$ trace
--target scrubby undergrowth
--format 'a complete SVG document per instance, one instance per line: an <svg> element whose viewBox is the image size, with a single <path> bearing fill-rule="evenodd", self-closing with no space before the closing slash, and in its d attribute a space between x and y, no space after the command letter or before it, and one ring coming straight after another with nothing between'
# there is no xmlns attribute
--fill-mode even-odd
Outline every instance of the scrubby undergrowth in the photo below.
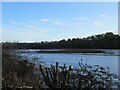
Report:
<svg viewBox="0 0 120 90"><path fill-rule="evenodd" d="M109 68L105 68L101 67L98 65L92 66L82 63L82 59L79 63L79 68L75 69L70 66L68 67L65 66L67 65L62 65L64 66L60 67L58 62L56 62L56 65L51 65L50 67L46 67L45 65L40 64L38 69L33 62L28 62L28 60L25 60L9 50L3 50L3 55L2 59L3 61L2 68L3 66L2 83L2 89L5 90L15 90L19 88L21 88L21 90L27 89L40 90L46 89L53 90L58 90L56 89L63 90L69 90L67 89L74 90L81 90L85 89L96 90L102 90L100 89L110 90L113 88L119 88L120 86L119 80L117 75L110 73Z"/></svg>

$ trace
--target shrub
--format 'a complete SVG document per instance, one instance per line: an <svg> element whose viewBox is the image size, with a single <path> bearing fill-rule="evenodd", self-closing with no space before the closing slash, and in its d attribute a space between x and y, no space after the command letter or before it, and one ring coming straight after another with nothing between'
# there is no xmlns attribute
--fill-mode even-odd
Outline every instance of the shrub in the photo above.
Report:
<svg viewBox="0 0 120 90"><path fill-rule="evenodd" d="M58 62L56 62L56 66L51 65L50 68L40 65L40 72L41 72L44 79L44 81L48 87L49 88L52 90L58 90L56 89L65 90L69 89L74 90L80 90L84 89L97 90L103 89L110 90L113 88L118 88L119 83L118 82L118 81L113 81L117 78L113 77L116 75L111 73L110 72L108 66L106 69L102 67L101 67L98 65L93 66L93 67L86 64L83 64L81 61L79 64L79 68L75 69L72 69L70 65L67 69L66 65L64 65L61 69L59 66ZM117 79L118 80L118 76Z"/></svg>
<svg viewBox="0 0 120 90"><path fill-rule="evenodd" d="M34 72L37 69L33 66L35 65L27 60L24 60L20 57L16 55L13 51L14 50L10 51L12 50L3 50L2 55L2 68L3 66L2 70L3 68L2 73L2 89L5 90L14 90L20 88L40 88L40 84L38 83L40 80L39 75L35 75Z"/></svg>

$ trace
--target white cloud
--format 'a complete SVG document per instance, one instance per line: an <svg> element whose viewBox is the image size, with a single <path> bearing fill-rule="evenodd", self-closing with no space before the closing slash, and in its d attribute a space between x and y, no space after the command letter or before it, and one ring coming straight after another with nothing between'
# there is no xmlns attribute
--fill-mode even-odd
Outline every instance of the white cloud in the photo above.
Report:
<svg viewBox="0 0 120 90"><path fill-rule="evenodd" d="M50 20L46 18L44 19L39 20L42 22L48 22Z"/></svg>
<svg viewBox="0 0 120 90"><path fill-rule="evenodd" d="M34 32L26 31L22 32L24 31L20 31L16 30L17 31L13 30L15 31L11 30L4 30L3 33L3 41L17 41L15 40L20 41L24 40L28 41L33 39L31 38L35 38L35 33ZM12 34L11 35L11 33L12 33Z"/></svg>
<svg viewBox="0 0 120 90"><path fill-rule="evenodd" d="M23 22L9 21L9 24L11 24L4 28L7 28L7 30L17 31L15 30L20 31L18 30L24 31L28 31L26 30L30 31L31 29L31 31L35 30L33 31L38 30L44 32L48 31L49 29L49 28L42 26L39 24L37 24L33 22L31 24L31 21ZM48 20L43 20L44 22ZM36 20L36 22L37 22L37 21Z"/></svg>
<svg viewBox="0 0 120 90"><path fill-rule="evenodd" d="M84 20L86 18L84 17L76 17L75 20Z"/></svg>
<svg viewBox="0 0 120 90"><path fill-rule="evenodd" d="M16 25L23 25L27 23L24 22L19 22L13 21L9 21L9 24Z"/></svg>
<svg viewBox="0 0 120 90"><path fill-rule="evenodd" d="M26 30L34 30L47 31L48 29L48 28L36 25L28 25L24 27Z"/></svg>
<svg viewBox="0 0 120 90"><path fill-rule="evenodd" d="M112 29L109 31L115 33L113 34L118 34L118 30L116 29Z"/></svg>
<svg viewBox="0 0 120 90"><path fill-rule="evenodd" d="M83 22L88 22L94 19L91 17L75 17L74 20L79 21L83 21L81 22L85 21Z"/></svg>
<svg viewBox="0 0 120 90"><path fill-rule="evenodd" d="M40 19L40 22L46 23L47 22L54 23L52 24L60 25L64 23L60 20L62 19L57 18L53 18L49 19L45 18L46 19Z"/></svg>
<svg viewBox="0 0 120 90"><path fill-rule="evenodd" d="M17 23L13 21L9 21L10 24L15 24Z"/></svg>
<svg viewBox="0 0 120 90"><path fill-rule="evenodd" d="M53 22L53 23L59 25L63 24L63 22L56 20L54 21Z"/></svg>
<svg viewBox="0 0 120 90"><path fill-rule="evenodd" d="M2 28L0 28L0 32L2 32Z"/></svg>
<svg viewBox="0 0 120 90"><path fill-rule="evenodd" d="M17 26L20 26L21 27L26 25L30 23L28 22L24 22L12 21L13 20L9 21L9 26L15 26L13 27Z"/></svg>
<svg viewBox="0 0 120 90"><path fill-rule="evenodd" d="M100 16L99 14L99 17L108 18L109 16L105 14L101 14Z"/></svg>
<svg viewBox="0 0 120 90"><path fill-rule="evenodd" d="M99 26L103 25L103 23L99 21L95 21L94 24L94 25Z"/></svg>
<svg viewBox="0 0 120 90"><path fill-rule="evenodd" d="M100 34L108 32L113 32L114 34L118 34L118 30L116 29L107 29L102 31L98 33L95 34ZM120 35L120 34L119 33L119 35Z"/></svg>
<svg viewBox="0 0 120 90"><path fill-rule="evenodd" d="M26 25L24 26L15 26L7 27L8 30L15 31L20 31L24 32L28 31L32 31L39 32L37 31L45 32L49 30L50 29L42 26L32 25Z"/></svg>
<svg viewBox="0 0 120 90"><path fill-rule="evenodd" d="M25 27L20 28L14 27L9 28L5 28L2 33L3 37L3 41L17 41L15 40L20 41L38 41L44 38L46 36L43 36L49 32L46 32L47 29L43 27L39 27L39 29L40 31L35 30L33 29L38 27L33 26L29 27L28 25L25 29Z"/></svg>

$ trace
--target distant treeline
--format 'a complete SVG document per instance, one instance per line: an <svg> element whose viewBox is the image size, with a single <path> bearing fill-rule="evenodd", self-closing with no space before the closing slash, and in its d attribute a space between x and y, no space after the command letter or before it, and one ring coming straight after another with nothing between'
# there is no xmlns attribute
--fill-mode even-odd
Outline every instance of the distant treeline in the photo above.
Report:
<svg viewBox="0 0 120 90"><path fill-rule="evenodd" d="M104 34L93 35L86 38L76 38L65 40L65 39L58 41L50 41L52 42L45 41L39 42L29 43L13 42L9 43L11 42L4 42L3 44L3 48L11 48L26 49L85 49L83 48L88 49L120 49L120 44L119 46L120 40L120 36L118 35L116 35L111 32L108 32Z"/></svg>

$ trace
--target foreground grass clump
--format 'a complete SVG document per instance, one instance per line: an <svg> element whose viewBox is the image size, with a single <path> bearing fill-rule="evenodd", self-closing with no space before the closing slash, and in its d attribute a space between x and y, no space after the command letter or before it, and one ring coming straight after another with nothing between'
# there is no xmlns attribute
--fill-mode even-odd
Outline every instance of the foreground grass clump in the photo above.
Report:
<svg viewBox="0 0 120 90"><path fill-rule="evenodd" d="M58 90L56 89L63 90L81 90L85 89L94 90L102 90L100 89L111 90L113 88L119 88L119 84L118 81L114 81L116 75L109 72L109 68L106 69L102 67L98 67L100 66L98 65L93 66L93 67L86 64L84 64L80 62L79 64L79 68L75 69L72 69L70 65L68 68L65 65L61 68L59 68L59 65L57 61L55 66L51 65L50 68L45 67L41 65L39 66L41 67L39 67L42 74L44 78L45 83L48 87L49 89L54 90Z"/></svg>

